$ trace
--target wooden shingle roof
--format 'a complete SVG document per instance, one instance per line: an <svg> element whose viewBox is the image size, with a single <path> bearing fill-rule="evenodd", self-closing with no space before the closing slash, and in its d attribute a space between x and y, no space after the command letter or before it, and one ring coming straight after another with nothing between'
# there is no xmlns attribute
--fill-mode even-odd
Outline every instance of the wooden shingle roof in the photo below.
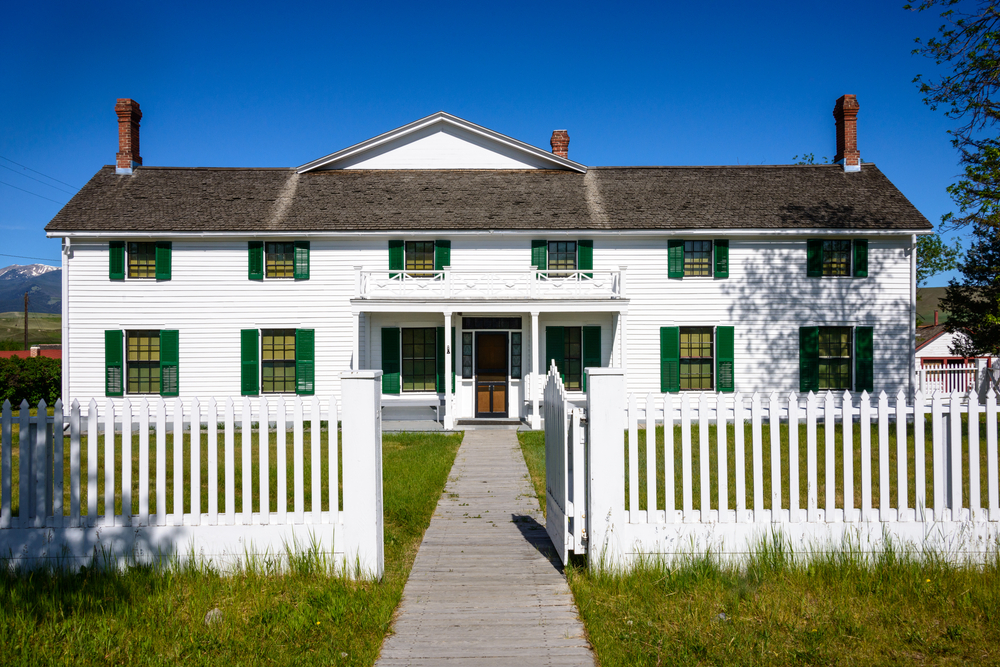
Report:
<svg viewBox="0 0 1000 667"><path fill-rule="evenodd" d="M494 230L636 230L743 229L778 230L813 229L931 231L931 224L873 164L867 162L859 173L847 173L837 165L692 167L594 167L585 174L561 170L337 170L298 173L288 169L139 167L130 175L116 175L114 166L103 167L45 227L50 234L78 232L320 232Z"/></svg>

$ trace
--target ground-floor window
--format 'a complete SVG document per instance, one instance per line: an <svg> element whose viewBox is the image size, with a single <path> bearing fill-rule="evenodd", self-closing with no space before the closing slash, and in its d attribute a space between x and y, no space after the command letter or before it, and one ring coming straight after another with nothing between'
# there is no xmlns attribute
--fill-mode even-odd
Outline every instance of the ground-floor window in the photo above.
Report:
<svg viewBox="0 0 1000 667"><path fill-rule="evenodd" d="M407 392L426 391L437 391L437 383L436 328L418 328L402 329L402 389Z"/></svg>
<svg viewBox="0 0 1000 667"><path fill-rule="evenodd" d="M156 330L127 331L127 394L160 394L160 332Z"/></svg>
<svg viewBox="0 0 1000 667"><path fill-rule="evenodd" d="M261 331L262 349L262 393L292 393L296 391L296 331L292 329L267 329Z"/></svg>
<svg viewBox="0 0 1000 667"><path fill-rule="evenodd" d="M842 390L874 393L874 329L870 326L808 326L799 328L800 393Z"/></svg>
<svg viewBox="0 0 1000 667"><path fill-rule="evenodd" d="M819 390L847 390L851 389L852 347L852 335L851 327L819 327Z"/></svg>
<svg viewBox="0 0 1000 667"><path fill-rule="evenodd" d="M713 386L713 327L680 327L680 390L711 390Z"/></svg>

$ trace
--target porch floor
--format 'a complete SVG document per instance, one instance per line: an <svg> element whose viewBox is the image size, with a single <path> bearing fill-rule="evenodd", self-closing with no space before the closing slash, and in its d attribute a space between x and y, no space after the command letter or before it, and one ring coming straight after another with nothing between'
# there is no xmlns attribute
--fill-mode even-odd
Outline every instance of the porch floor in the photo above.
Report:
<svg viewBox="0 0 1000 667"><path fill-rule="evenodd" d="M386 667L398 665L595 665L572 595L546 531L515 433L507 430L467 430L447 484L419 550L391 634L385 642L377 664Z"/></svg>

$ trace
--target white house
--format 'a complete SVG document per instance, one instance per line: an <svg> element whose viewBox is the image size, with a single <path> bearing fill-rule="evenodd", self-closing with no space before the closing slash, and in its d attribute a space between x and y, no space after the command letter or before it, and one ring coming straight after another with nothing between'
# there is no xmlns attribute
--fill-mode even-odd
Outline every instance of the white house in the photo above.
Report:
<svg viewBox="0 0 1000 667"><path fill-rule="evenodd" d="M459 418L510 417L538 424L541 377L554 359L572 392L584 389L586 366L623 366L630 391L796 392L826 390L911 391L913 375L915 239L932 226L872 162L861 162L856 135L857 101L847 94L836 103L837 165L682 167L587 167L568 158L569 134L553 132L552 153L442 112L292 169L147 167L139 156L139 104L118 100L120 143L117 166L104 166L47 225L48 236L63 238L63 399L309 394L337 395L344 369L383 369L383 403L443 404L446 427Z"/></svg>

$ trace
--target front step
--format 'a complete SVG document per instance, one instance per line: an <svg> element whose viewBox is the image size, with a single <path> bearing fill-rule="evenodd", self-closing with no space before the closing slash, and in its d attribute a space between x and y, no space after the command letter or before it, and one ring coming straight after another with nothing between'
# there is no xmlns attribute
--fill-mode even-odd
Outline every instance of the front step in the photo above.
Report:
<svg viewBox="0 0 1000 667"><path fill-rule="evenodd" d="M462 419L456 419L455 425L456 429L463 427L468 427L472 428L481 427L500 427L517 428L525 424L523 421L517 418L464 418Z"/></svg>

